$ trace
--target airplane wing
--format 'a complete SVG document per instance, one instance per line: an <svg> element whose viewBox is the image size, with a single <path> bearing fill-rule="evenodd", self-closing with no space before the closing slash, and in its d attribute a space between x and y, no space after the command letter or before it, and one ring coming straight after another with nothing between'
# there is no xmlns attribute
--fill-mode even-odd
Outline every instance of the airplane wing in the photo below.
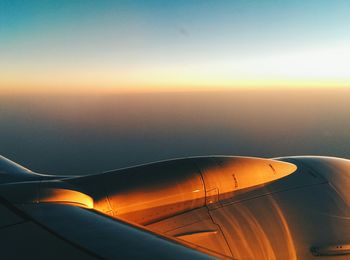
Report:
<svg viewBox="0 0 350 260"><path fill-rule="evenodd" d="M23 259L27 258L44 259L140 259L182 259L186 258L195 259L211 259L208 255L188 247L166 237L154 234L139 227L125 222L110 218L95 211L71 205L48 203L24 204L17 207L1 198L0 213L0 237L1 259Z"/></svg>
<svg viewBox="0 0 350 260"><path fill-rule="evenodd" d="M61 259L65 257L114 259L119 258L195 259L218 258L233 258L228 245L219 227L209 219L208 207L223 198L230 197L233 191L252 187L281 178L296 169L293 165L269 160L246 158L227 158L221 163L225 165L223 173L213 158L174 160L91 176L75 177L42 175L34 173L27 169L4 158L0 158L1 181L0 186L1 209L0 244L3 248L0 255L10 259L18 259L30 256L37 258ZM186 212L201 210L200 218L204 221L206 229L188 230L174 236L146 228L146 224L153 223ZM252 169L258 169L258 174L253 178L246 178ZM214 237L214 244L206 243L198 243L198 238L208 242L208 237ZM197 164L200 166L202 173L197 171Z"/></svg>
<svg viewBox="0 0 350 260"><path fill-rule="evenodd" d="M210 258L235 259L317 259L321 256L330 259L349 259L350 251L350 161L338 158L316 157L295 157L271 159L225 156L211 156L169 160L87 176L73 177L40 175L0 157L0 257L7 259L22 259L29 256L38 259L97 259L137 259L141 258L172 259L205 259Z"/></svg>

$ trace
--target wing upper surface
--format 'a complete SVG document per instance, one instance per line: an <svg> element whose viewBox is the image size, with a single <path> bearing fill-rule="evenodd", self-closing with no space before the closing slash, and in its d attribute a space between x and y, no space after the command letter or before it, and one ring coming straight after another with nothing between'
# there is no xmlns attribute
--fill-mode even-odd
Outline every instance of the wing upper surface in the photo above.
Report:
<svg viewBox="0 0 350 260"><path fill-rule="evenodd" d="M66 258L81 259L96 259L100 257L87 250L76 245L54 233L50 230L5 201L1 199L0 204L0 255L1 259L24 259L30 257L37 259L62 259Z"/></svg>
<svg viewBox="0 0 350 260"><path fill-rule="evenodd" d="M3 205L0 206L0 231L1 255L7 259L18 259L30 256L39 259L61 259L65 257L77 259L94 259L98 258L107 259L133 259L137 258L177 259L189 258L194 259L209 259L210 257L202 253L165 238L138 228L130 224L109 218L97 212L70 205L47 203L39 203L37 204L23 204L19 206L20 210Z"/></svg>

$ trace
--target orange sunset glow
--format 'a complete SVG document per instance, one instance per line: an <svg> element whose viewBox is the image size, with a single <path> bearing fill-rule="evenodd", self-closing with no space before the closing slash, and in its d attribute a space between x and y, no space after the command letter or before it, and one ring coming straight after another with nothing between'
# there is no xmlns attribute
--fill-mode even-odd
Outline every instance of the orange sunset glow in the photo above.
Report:
<svg viewBox="0 0 350 260"><path fill-rule="evenodd" d="M263 4L256 3L250 6L240 2L234 3L219 3L213 7L206 3L171 4L162 7L156 0L149 4L113 3L83 4L83 2L54 4L31 1L19 3L0 3L0 13L2 24L0 35L2 42L0 46L0 94L49 93L57 94L74 93L127 93L195 91L267 88L350 88L350 47L348 34L344 33L350 24L347 18L347 9L337 5L322 4L285 3L279 7L268 1ZM262 12L255 13L261 8Z"/></svg>

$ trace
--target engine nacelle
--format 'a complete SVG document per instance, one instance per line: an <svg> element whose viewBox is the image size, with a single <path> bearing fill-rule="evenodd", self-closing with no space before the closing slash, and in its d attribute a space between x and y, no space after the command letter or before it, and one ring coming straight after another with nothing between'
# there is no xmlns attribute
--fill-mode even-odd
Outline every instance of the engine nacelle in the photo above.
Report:
<svg viewBox="0 0 350 260"><path fill-rule="evenodd" d="M198 157L161 162L104 173L103 175L85 177L72 180L77 186L85 188L87 193L94 198L95 209L107 214L141 224L148 224L164 218L207 205L215 205L221 201L231 198L237 191L249 189L280 179L294 172L298 168L293 164L274 160L242 157Z"/></svg>

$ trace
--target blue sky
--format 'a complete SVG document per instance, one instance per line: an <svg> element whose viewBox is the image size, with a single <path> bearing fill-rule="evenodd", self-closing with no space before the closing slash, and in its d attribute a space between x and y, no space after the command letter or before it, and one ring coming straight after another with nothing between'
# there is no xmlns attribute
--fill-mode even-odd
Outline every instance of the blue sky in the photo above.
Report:
<svg viewBox="0 0 350 260"><path fill-rule="evenodd" d="M350 81L350 75L347 71L350 55L350 1L92 1L88 0L82 1L8 1L0 0L0 66L3 76L0 80L0 89L6 90L13 89L79 89L100 90L104 88L118 90L148 88L167 89L197 87L222 87L231 88L243 86L284 86L299 85L303 86L332 85L347 86Z"/></svg>

